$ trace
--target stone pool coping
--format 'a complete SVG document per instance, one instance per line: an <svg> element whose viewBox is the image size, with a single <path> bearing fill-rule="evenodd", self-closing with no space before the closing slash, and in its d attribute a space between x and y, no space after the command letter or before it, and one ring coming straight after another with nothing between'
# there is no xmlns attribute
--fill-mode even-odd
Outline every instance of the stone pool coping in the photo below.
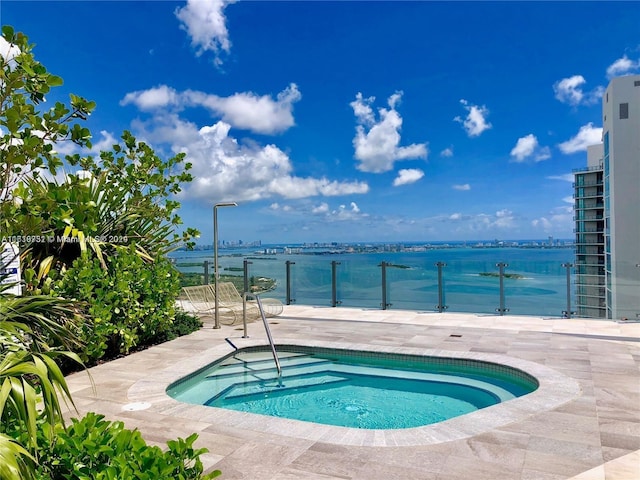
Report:
<svg viewBox="0 0 640 480"><path fill-rule="evenodd" d="M66 377L77 409L68 412L67 417L78 417L89 411L105 415L107 419L123 421L128 428L138 428L147 442L165 448L168 440L197 433L196 447L210 450L200 457L206 470L221 469L221 480L298 480L367 480L374 478L425 480L568 480L637 480L640 476L640 323L573 318L569 319L448 312L444 313L394 310L373 310L289 305L280 317L269 321L276 342L348 345L352 342L377 346L418 348L424 351L454 351L459 358L471 351L473 358L488 353L534 362L566 375L581 385L582 393L567 403L477 435L446 442L409 446L393 446L390 434L388 446L360 446L309 440L289 435L286 427L269 432L210 420L199 410L180 404L166 395L162 386L156 395L139 396L141 383L167 376L189 358L193 366L209 362L212 352L225 353L231 351L224 339L229 336L239 346L267 343L261 324L249 324L249 334L256 338L242 340L242 326L225 326L212 330L213 318L203 318L205 326L197 332L104 364Z"/></svg>
<svg viewBox="0 0 640 480"><path fill-rule="evenodd" d="M386 430L340 427L205 406L185 404L170 397L165 391L169 385L229 354L233 350L228 344L220 345L208 349L196 358L188 358L139 380L128 389L127 396L130 401L123 409L134 410L152 407L159 408L166 414L178 413L182 416L231 428L239 428L338 445L384 447L432 445L472 437L515 422L521 422L533 415L556 408L579 397L582 392L579 383L574 379L542 364L502 354L405 347L344 342L297 339L293 341L280 342L287 345L414 355L436 357L470 359L502 364L527 372L538 380L540 386L532 393L464 415L434 424L411 428ZM234 338L233 342L239 348L254 346L269 346L263 339L243 339Z"/></svg>

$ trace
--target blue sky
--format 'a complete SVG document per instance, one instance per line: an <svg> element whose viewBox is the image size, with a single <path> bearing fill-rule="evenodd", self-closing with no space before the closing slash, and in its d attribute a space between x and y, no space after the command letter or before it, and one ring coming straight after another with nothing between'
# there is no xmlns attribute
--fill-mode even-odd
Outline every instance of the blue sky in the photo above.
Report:
<svg viewBox="0 0 640 480"><path fill-rule="evenodd" d="M640 72L640 2L358 2L182 1L39 2L2 0L0 21L26 33L36 45L36 57L52 72L64 78L66 84L47 100L65 100L71 92L98 102L90 121L96 149L115 143L125 128L152 145L161 156L186 151L196 180L181 193L183 222L202 231L201 244L212 242L212 204L235 200L239 207L219 210L220 239L270 243L477 240L547 238L573 238L571 170L586 166L586 145L599 142L602 127L600 97L611 77Z"/></svg>

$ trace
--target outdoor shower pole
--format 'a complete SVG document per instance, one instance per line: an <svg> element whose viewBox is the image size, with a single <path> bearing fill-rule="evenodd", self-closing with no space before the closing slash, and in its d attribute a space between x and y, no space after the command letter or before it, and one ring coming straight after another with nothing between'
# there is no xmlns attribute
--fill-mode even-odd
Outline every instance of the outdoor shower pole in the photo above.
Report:
<svg viewBox="0 0 640 480"><path fill-rule="evenodd" d="M253 263L245 259L244 261L243 259L243 273L244 289L244 293L249 293L248 269L248 265L252 264Z"/></svg>
<svg viewBox="0 0 640 480"><path fill-rule="evenodd" d="M215 281L214 304L214 329L220 329L219 316L219 312L218 285L219 281L218 260L218 236L217 213L217 209L220 207L233 207L237 206L237 203L233 202L216 203L213 208L213 225L214 247L214 275Z"/></svg>

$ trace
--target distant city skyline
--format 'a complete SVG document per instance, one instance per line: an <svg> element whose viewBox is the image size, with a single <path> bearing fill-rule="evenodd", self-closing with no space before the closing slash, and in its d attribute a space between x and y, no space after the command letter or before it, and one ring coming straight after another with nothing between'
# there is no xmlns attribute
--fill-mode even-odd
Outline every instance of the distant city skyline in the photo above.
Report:
<svg viewBox="0 0 640 480"><path fill-rule="evenodd" d="M347 242L339 242L335 241L323 242L317 241L295 242L281 242L265 243L260 240L252 241L218 239L218 247L230 249L238 248L271 247L284 247L289 246L294 247L315 248L369 246L399 246L414 247L445 246L449 245L456 246L460 245L477 246L563 246L573 246L574 242L573 238L555 238L551 236L545 239L544 238L536 239L504 239L482 240L460 240L438 241L404 241L382 242L377 241ZM195 249L213 249L213 243L208 244L197 241Z"/></svg>
<svg viewBox="0 0 640 480"><path fill-rule="evenodd" d="M218 202L238 202L238 207L219 209L219 239L261 239L262 243L490 241L496 239L574 238L572 171L585 165L587 147L602 140L601 96L612 77L640 72L640 2L258 2L200 1L99 2L81 1L55 2L2 2L1 22L25 33L35 45L35 57L66 83L46 98L50 104L74 93L96 101L98 107L87 123L94 135L94 154L114 143L125 128L153 146L161 157L185 152L195 179L179 196L184 224L202 231L198 244L212 244L212 206ZM60 154L73 153L69 146L57 145Z"/></svg>

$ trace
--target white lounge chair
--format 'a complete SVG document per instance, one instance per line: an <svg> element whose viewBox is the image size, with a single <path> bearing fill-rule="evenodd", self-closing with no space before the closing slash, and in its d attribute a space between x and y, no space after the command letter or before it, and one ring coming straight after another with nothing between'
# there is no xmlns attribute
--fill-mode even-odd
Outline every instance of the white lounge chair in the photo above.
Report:
<svg viewBox="0 0 640 480"><path fill-rule="evenodd" d="M234 325L242 323L243 314L245 307L242 297L232 282L218 282L218 307L220 323L227 325ZM215 285L206 285L183 287L183 291L195 312L201 315L210 316L215 316ZM283 304L277 299L260 297L264 312L266 317L275 317L283 312ZM246 301L246 316L247 322L252 322L260 318L260 313L256 301Z"/></svg>

